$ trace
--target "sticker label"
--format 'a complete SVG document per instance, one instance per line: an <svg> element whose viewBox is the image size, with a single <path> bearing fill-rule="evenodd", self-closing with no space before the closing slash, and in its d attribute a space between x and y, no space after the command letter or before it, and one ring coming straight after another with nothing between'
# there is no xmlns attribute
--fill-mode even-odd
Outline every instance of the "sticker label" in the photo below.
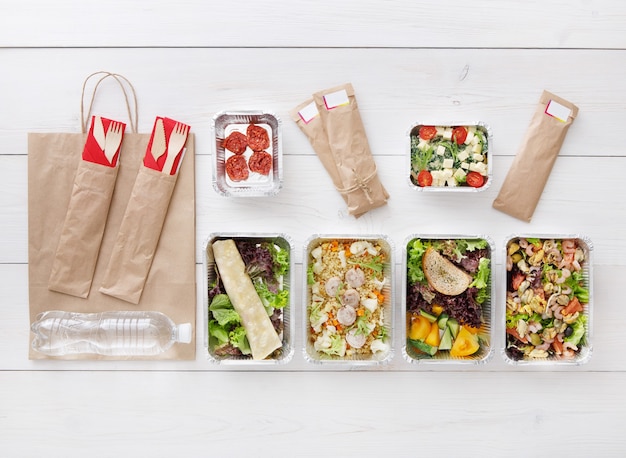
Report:
<svg viewBox="0 0 626 458"><path fill-rule="evenodd" d="M298 113L300 117L304 122L308 124L314 118L319 115L319 113L316 105L315 102L311 102L311 103L298 112Z"/></svg>
<svg viewBox="0 0 626 458"><path fill-rule="evenodd" d="M566 122L570 116L571 112L570 108L560 104L554 100L550 100L545 109L545 113L557 119L562 122Z"/></svg>
<svg viewBox="0 0 626 458"><path fill-rule="evenodd" d="M324 96L324 101L327 109L329 110L340 106L349 104L349 99L346 90L341 90L336 92L328 94Z"/></svg>

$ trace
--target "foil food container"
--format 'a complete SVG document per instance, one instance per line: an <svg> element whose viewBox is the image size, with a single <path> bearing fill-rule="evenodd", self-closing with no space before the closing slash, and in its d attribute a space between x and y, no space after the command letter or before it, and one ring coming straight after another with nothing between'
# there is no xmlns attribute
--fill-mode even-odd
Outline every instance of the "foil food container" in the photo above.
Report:
<svg viewBox="0 0 626 458"><path fill-rule="evenodd" d="M495 310L493 305L495 288L494 243L489 237L482 235L424 235L414 234L407 237L403 246L402 297L402 309L405 316L403 329L405 342L402 350L405 360L412 364L441 365L447 363L455 365L475 365L488 363L493 354L493 330L495 322ZM438 336L434 336L435 342L422 336L415 336L411 327L415 321L424 321L416 317L421 314L409 300L409 294L416 294L414 285L420 283L409 280L409 264L410 256L421 252L423 248L435 243L446 242L451 249L459 240L480 241L487 253L484 257L489 259L490 274L483 291L486 296L483 303L479 304L481 311L481 327L476 329L467 327L473 336L471 340L478 343L478 349L474 353L464 356L458 356L459 352L455 350L456 355L452 355L452 350L444 347L445 334L450 332L451 346L455 343L463 323L449 310L444 305L436 303L441 299L436 296L431 299L432 312L423 317L429 316L425 323L431 326L429 333L437 331ZM428 281L424 276L423 282L426 287ZM434 306L442 307L441 311ZM420 259L418 265L423 264ZM474 285L470 284L468 290ZM425 301L428 294L426 291Z"/></svg>
<svg viewBox="0 0 626 458"><path fill-rule="evenodd" d="M282 159L282 137L281 133L282 125L281 121L275 114L264 111L225 111L216 114L212 120L211 129L213 140L214 165L213 170L212 183L215 191L222 196L243 197L258 197L271 196L277 194L281 188L283 180ZM245 158L248 169L248 178L238 181L232 178L227 171L227 161L235 154L224 147L224 140L235 131L244 135L251 124L262 127L267 131L269 138L269 147L263 150L271 155L271 168L267 175L250 170L249 166L250 160L254 153L248 145L241 156Z"/></svg>
<svg viewBox="0 0 626 458"><path fill-rule="evenodd" d="M406 178L409 186L416 191L425 192L479 192L488 189L492 181L492 173L493 139L490 127L482 122L429 124L419 122L414 124L408 129L406 139ZM487 144L478 149L472 142L478 139L473 133L466 136L467 143L457 144L449 137L454 133L453 128L461 126L482 133L485 137ZM420 140L420 131L421 127L437 127L437 136L430 140ZM419 184L418 176L420 171L424 167L429 170L432 184L425 186ZM469 172L475 172L482 176L483 182L480 186L470 186L466 180ZM444 153L433 144L443 140L452 146L455 150L454 155L449 151ZM438 164L433 169L425 164ZM452 163L444 163L444 159L450 159ZM435 146L429 155L430 146Z"/></svg>
<svg viewBox="0 0 626 458"><path fill-rule="evenodd" d="M581 365L589 361L592 354L592 327L593 293L592 270L593 244L587 236L574 234L509 235L504 245L505 267L505 283L503 287L503 341L502 356L508 364L519 366ZM567 313L567 307L574 298L579 299L583 309L575 314ZM573 250L563 247L563 241L573 241L580 251ZM576 350L571 350L572 339L577 339L582 334L582 338L576 345ZM521 255L520 249L529 250L526 256ZM536 244L536 248L528 248L527 243ZM535 281L523 284L528 278ZM541 336L540 340L530 334ZM578 331L580 335L570 337ZM542 252L538 254L540 243ZM554 339L560 340L555 345ZM525 342L519 340L520 335ZM570 339L569 345L564 344Z"/></svg>
<svg viewBox="0 0 626 458"><path fill-rule="evenodd" d="M394 325L394 261L393 256L394 246L387 237L380 235L313 235L306 241L303 254L303 354L306 361L313 364L331 365L340 368L343 365L354 368L355 366L382 365L388 363L393 356ZM361 253L358 250L370 243L381 248L382 257L377 260L382 261L382 268L375 275L368 268L357 262L364 259L360 254L357 254L350 260L351 254L345 254L345 263L337 269L320 253L322 246L337 243L336 246L350 249L354 247L355 253ZM347 308L343 294L353 287L359 290L359 304L354 306L357 313L356 321L352 323L346 322L333 323L333 310L339 318L338 308ZM365 290L355 286L346 279L345 270L351 265L358 266L365 274ZM313 273L320 273L324 268L323 279L331 273L338 280L337 294L329 293L322 281L313 283ZM325 339L338 339L340 344L344 342L345 354L328 354L328 351L323 351ZM368 342L361 347L352 348L347 334L362 332L364 335L369 331L365 340ZM377 305L372 306L371 297L364 294L373 292L369 291L371 282L379 281L377 288L380 288ZM375 323L373 329L369 328L363 333L361 330L364 328L358 324L369 326L369 323Z"/></svg>
<svg viewBox="0 0 626 458"><path fill-rule="evenodd" d="M280 233L213 233L207 239L203 248L203 266L205 283L203 293L204 331L204 346L207 352L208 359L212 364L265 366L269 365L286 364L292 359L294 352L294 340L295 323L292 313L295 293L294 282L294 270L293 243L287 235ZM216 265L211 245L216 241L225 239L242 240L257 242L270 242L289 253L289 268L283 277L283 288L289 292L289 302L282 310L282 332L278 334L284 344L270 356L263 360L253 360L251 356L236 356L220 354L216 350L215 342L209 332L209 291L217 280Z"/></svg>

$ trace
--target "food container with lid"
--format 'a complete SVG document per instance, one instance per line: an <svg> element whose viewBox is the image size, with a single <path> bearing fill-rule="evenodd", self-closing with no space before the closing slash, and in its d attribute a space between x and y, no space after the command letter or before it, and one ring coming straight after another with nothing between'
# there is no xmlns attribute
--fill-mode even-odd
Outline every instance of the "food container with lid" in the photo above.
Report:
<svg viewBox="0 0 626 458"><path fill-rule="evenodd" d="M215 191L222 196L260 197L276 195L281 188L283 179L281 121L276 115L265 111L223 111L213 117L211 128L213 139L214 164L212 181Z"/></svg>
<svg viewBox="0 0 626 458"><path fill-rule="evenodd" d="M414 364L479 364L486 363L493 355L494 293L494 270L493 261L494 245L490 238L480 235L414 235L407 237L403 249L402 300L405 343L403 347L403 354L407 362Z"/></svg>
<svg viewBox="0 0 626 458"><path fill-rule="evenodd" d="M204 332L204 344L210 362L216 364L247 365L258 365L263 366L289 363L294 353L294 321L292 311L295 293L294 282L294 266L292 241L287 235L280 233L214 233L206 240L203 251L204 256L203 263L205 283L203 292ZM217 241L234 240L246 266L246 275L249 275L263 303L278 336L282 341L282 347L278 348L266 358L261 360L254 360L251 355L245 355L233 348L240 340L235 340L227 333L234 330L235 337L237 324L220 327L217 318L225 319L224 315L219 317L212 310L223 307L213 302L216 296L212 290L218 281L218 275L213 245ZM269 294L266 289L257 287L264 274L274 268L277 264L266 262L270 259L282 259L282 272L272 280L268 289L280 294L280 305L272 306L279 303L276 296ZM245 242L245 247L241 247L240 242ZM228 335L229 341L224 341ZM252 265L248 260L253 259Z"/></svg>
<svg viewBox="0 0 626 458"><path fill-rule="evenodd" d="M511 365L580 365L590 360L592 352L592 258L593 246L588 237L577 235L526 235L508 236L504 247L505 263L504 308L503 320L504 345L502 352L504 360Z"/></svg>
<svg viewBox="0 0 626 458"><path fill-rule="evenodd" d="M482 122L472 122L470 123L448 123L436 124L416 123L407 131L407 162L406 175L409 186L415 190L427 192L474 192L486 190L492 183L492 136L490 128Z"/></svg>
<svg viewBox="0 0 626 458"><path fill-rule="evenodd" d="M393 355L394 290L393 286L394 276L393 245L387 237L380 235L314 235L305 243L303 259L304 270L303 305L303 323L304 357L309 363L342 366L379 365L388 363Z"/></svg>

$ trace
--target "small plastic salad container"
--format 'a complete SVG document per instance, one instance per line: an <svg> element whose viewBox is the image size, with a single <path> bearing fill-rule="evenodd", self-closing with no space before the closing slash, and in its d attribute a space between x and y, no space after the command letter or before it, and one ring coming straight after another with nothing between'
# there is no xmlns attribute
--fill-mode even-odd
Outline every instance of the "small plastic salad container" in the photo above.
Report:
<svg viewBox="0 0 626 458"><path fill-rule="evenodd" d="M294 297L294 267L292 242L287 235L279 233L266 234L252 233L213 233L205 242L203 264L206 282L203 293L204 310L204 344L210 362L216 364L251 365L272 365L289 363L294 352L294 323L292 312ZM215 241L233 239L246 266L246 274L250 276L283 345L263 360L252 359L247 338L242 336L242 323L232 318L232 311L214 313L214 310L229 308L234 310L233 306L222 296L216 300L216 296L227 293L222 285L218 286L218 273L212 246ZM270 294L267 290L273 290L277 294Z"/></svg>
<svg viewBox="0 0 626 458"><path fill-rule="evenodd" d="M276 195L281 188L283 179L281 121L275 114L265 111L243 111L231 112L225 111L216 114L213 118L211 128L213 139L214 164L212 181L215 191L222 196L260 197Z"/></svg>
<svg viewBox="0 0 626 458"><path fill-rule="evenodd" d="M394 273L393 246L386 236L379 235L314 235L305 243L303 260L304 268L303 306L304 356L309 363L340 366L379 365L388 363L393 355L394 290L393 285Z"/></svg>
<svg viewBox="0 0 626 458"><path fill-rule="evenodd" d="M493 303L494 291L493 243L490 238L482 235L414 235L406 239L403 252L403 308L405 315L403 356L411 364L482 364L487 362L493 354L493 324L495 319Z"/></svg>
<svg viewBox="0 0 626 458"><path fill-rule="evenodd" d="M508 238L504 247L506 259L505 267L504 344L502 355L506 362L513 365L580 365L588 362L592 353L592 258L593 246L588 237L577 235L515 235Z"/></svg>
<svg viewBox="0 0 626 458"><path fill-rule="evenodd" d="M410 187L418 191L433 192L470 192L485 191L492 183L492 138L491 129L484 123L478 122L470 123L455 123L433 124L415 123L407 132L407 179Z"/></svg>

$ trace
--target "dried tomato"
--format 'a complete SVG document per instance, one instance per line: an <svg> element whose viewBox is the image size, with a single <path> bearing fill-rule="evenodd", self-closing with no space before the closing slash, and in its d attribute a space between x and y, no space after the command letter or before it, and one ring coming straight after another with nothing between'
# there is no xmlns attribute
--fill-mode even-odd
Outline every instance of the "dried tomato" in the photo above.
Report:
<svg viewBox="0 0 626 458"><path fill-rule="evenodd" d="M234 131L223 141L223 147L228 150L236 154L243 154L247 147L247 136L240 132Z"/></svg>
<svg viewBox="0 0 626 458"><path fill-rule="evenodd" d="M247 129L247 140L248 144L253 151L262 151L268 148L270 144L269 136L267 130L260 126L254 124L250 124Z"/></svg>
<svg viewBox="0 0 626 458"><path fill-rule="evenodd" d="M242 155L234 155L226 160L225 165L226 172L232 181L243 181L249 178L249 172L247 163L245 157Z"/></svg>
<svg viewBox="0 0 626 458"><path fill-rule="evenodd" d="M255 151L251 156L248 161L248 165L251 171L259 173L263 175L268 175L271 169L272 165L272 155L264 151Z"/></svg>

